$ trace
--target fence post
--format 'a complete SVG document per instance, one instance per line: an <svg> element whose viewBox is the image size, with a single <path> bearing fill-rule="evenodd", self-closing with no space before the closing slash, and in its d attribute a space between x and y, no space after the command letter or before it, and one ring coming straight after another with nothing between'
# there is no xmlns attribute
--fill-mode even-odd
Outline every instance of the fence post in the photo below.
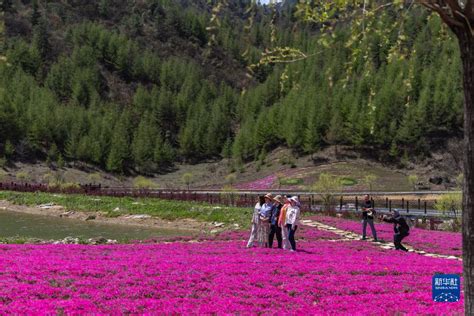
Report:
<svg viewBox="0 0 474 316"><path fill-rule="evenodd" d="M357 212L358 210L358 198L356 195L355 200L355 206Z"/></svg>
<svg viewBox="0 0 474 316"><path fill-rule="evenodd" d="M428 202L424 201L424 210L425 216L427 213L427 203Z"/></svg>
<svg viewBox="0 0 474 316"><path fill-rule="evenodd" d="M386 197L385 206L385 208L388 208L388 197Z"/></svg>
<svg viewBox="0 0 474 316"><path fill-rule="evenodd" d="M404 206L404 198L402 198L402 205L401 207L403 210Z"/></svg>
<svg viewBox="0 0 474 316"><path fill-rule="evenodd" d="M341 194L340 201L340 212L342 210L343 202L343 197Z"/></svg>
<svg viewBox="0 0 474 316"><path fill-rule="evenodd" d="M418 200L418 210L421 210L421 201L419 197Z"/></svg>
<svg viewBox="0 0 474 316"><path fill-rule="evenodd" d="M389 200L389 211L393 210L392 209L392 200Z"/></svg>
<svg viewBox="0 0 474 316"><path fill-rule="evenodd" d="M407 213L409 213L409 202L407 199L406 206Z"/></svg>

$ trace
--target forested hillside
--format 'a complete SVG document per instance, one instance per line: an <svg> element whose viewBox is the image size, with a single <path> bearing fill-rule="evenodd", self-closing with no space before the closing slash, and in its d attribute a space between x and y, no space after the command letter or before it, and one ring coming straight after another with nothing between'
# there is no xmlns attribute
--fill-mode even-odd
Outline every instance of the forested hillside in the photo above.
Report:
<svg viewBox="0 0 474 316"><path fill-rule="evenodd" d="M119 174L132 170L142 173L152 173L165 170L177 161L198 162L207 159L232 158L234 168L249 160L264 158L267 152L279 146L289 147L297 154L311 154L328 145L351 145L357 148L372 148L383 161L395 161L404 156L427 156L434 145L462 134L462 105L461 68L455 41L436 16L416 8L406 11L406 19L399 19L388 8L366 19L365 36L355 33L350 21L342 21L329 36L322 36L317 26L295 22L292 3L281 4L274 8L259 6L247 11L249 0L233 0L218 13L219 24L210 17L214 3L203 0L84 1L46 1L4 0L6 40L2 48L8 62L0 65L0 158L2 162L44 160L61 165L66 161L85 161ZM248 70L248 66L257 64L262 53L276 47L291 47L304 51L305 57L290 63L262 63ZM431 38L449 39L437 41Z"/></svg>

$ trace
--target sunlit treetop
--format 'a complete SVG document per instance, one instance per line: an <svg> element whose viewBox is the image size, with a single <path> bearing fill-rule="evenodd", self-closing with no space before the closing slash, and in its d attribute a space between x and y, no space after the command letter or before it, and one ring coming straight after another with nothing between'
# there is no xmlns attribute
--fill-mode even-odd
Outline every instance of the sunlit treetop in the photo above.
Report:
<svg viewBox="0 0 474 316"><path fill-rule="evenodd" d="M319 38L320 43L324 46L328 46L328 38L331 34L335 25L342 21L350 21L352 25L352 36L348 46L362 39L366 33L372 31L373 21L383 14L385 10L389 8L397 14L399 18L389 31L401 26L407 13L416 5L422 5L438 14L456 35L467 30L467 35L472 37L474 33L474 0L396 0L392 1L358 0L300 0L296 5L295 16L297 20L318 26L321 32ZM260 61L256 64L250 64L249 71L263 64L288 63L304 59L311 55L292 47L280 47L272 45L272 47L267 47L262 54ZM219 14L228 4L228 0L220 0L214 3L212 15L208 29L211 33L217 31L219 26ZM270 0L265 1L251 0L247 12L247 21L246 30L248 31L253 25L255 7L259 3L264 3L273 8L282 1ZM272 18L271 44L275 43L276 30ZM403 41L404 34L399 33L399 43ZM215 39L215 35L211 35L210 45Z"/></svg>

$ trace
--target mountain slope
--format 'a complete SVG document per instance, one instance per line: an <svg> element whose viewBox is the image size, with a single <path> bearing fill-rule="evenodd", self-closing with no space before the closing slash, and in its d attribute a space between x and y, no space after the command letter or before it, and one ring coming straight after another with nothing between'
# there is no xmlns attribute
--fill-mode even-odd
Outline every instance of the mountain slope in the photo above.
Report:
<svg viewBox="0 0 474 316"><path fill-rule="evenodd" d="M133 1L103 0L94 2L72 1L4 1L7 42L5 50L10 66L0 65L0 156L3 161L44 161L61 166L66 161L83 161L116 173L137 173L149 174L169 170L176 161L197 162L211 159L232 158L231 169L238 170L247 160L264 161L267 153L281 145L291 149L294 155L312 154L329 145L371 148L379 161L394 162L414 156L425 156L448 140L461 136L462 102L459 61L455 42L436 17L413 9L402 24L390 9L370 18L371 31L354 41L355 28L344 22L328 37L322 37L314 26L302 23L294 25L293 2L284 2L275 12L268 7L258 7L253 11L245 11L249 1L229 1L229 6L219 10L219 27L210 30L212 8L207 1L173 1L167 0ZM271 52L285 46L301 49L309 58L289 64L264 64L254 68L253 78L247 77L247 67L259 61L262 51ZM440 41L425 41L436 36Z"/></svg>

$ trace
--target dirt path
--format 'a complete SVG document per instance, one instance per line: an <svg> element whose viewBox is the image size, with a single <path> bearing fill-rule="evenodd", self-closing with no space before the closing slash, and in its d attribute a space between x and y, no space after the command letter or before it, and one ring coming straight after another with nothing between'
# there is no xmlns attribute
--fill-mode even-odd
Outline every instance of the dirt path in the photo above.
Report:
<svg viewBox="0 0 474 316"><path fill-rule="evenodd" d="M343 237L342 241L347 240L345 241L361 240L362 236L353 232L349 231L342 230L335 227L324 224L323 223L311 220L303 220L300 222L304 225L316 228L324 231L328 231L334 233ZM436 254L414 249L412 247L405 245L409 250L409 252L413 252L425 256L430 257L447 259L456 260L462 261L462 258L455 256L451 256ZM396 249L392 242L388 243L382 242L373 242L373 244L381 248L386 249ZM341 241L340 239L334 241Z"/></svg>
<svg viewBox="0 0 474 316"><path fill-rule="evenodd" d="M126 225L162 229L175 229L186 230L198 233L208 233L217 228L211 223L202 222L191 219L183 219L176 221L169 221L143 214L139 214L129 215L125 214L117 217L108 217L102 212L93 212L71 211L66 210L62 205L48 204L33 206L17 205L5 200L0 200L0 210L39 215L57 217L64 217L84 221L89 220L102 223ZM221 231L224 229L219 229L217 230Z"/></svg>

